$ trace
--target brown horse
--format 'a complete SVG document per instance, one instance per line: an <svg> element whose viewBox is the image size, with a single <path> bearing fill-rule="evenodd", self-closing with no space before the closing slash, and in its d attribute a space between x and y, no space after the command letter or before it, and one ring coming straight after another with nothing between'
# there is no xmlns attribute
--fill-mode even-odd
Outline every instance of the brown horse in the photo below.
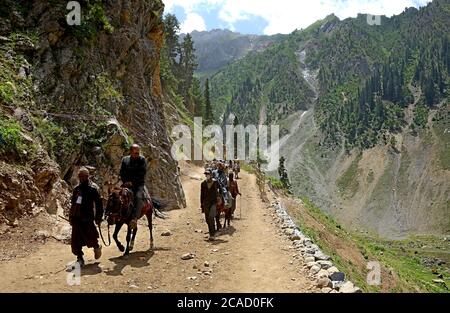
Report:
<svg viewBox="0 0 450 313"><path fill-rule="evenodd" d="M218 230L222 228L220 221L221 215L223 214L225 215L224 228L230 227L231 225L232 214L231 207L227 207L224 200L222 195L220 195L218 200L217 203L217 211L216 220L217 228ZM231 197L231 195L228 191L228 197Z"/></svg>
<svg viewBox="0 0 450 313"><path fill-rule="evenodd" d="M113 237L119 250L126 256L133 250L136 235L138 228L131 229L129 225L132 218L133 203L134 195L130 189L123 187L115 188L111 191L110 191L105 211L105 215L108 225L115 225L115 229L113 235ZM152 228L152 219L154 208L160 206L159 201L152 200L147 203L141 211L140 219L145 215L148 221L148 225L150 232L150 249L154 248ZM127 242L126 249L118 239L118 234L124 224L128 225L126 239Z"/></svg>

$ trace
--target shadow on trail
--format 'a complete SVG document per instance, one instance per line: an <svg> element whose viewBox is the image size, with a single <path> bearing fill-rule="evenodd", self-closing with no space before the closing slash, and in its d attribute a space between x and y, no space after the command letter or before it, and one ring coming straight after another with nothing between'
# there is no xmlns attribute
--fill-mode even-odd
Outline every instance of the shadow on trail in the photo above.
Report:
<svg viewBox="0 0 450 313"><path fill-rule="evenodd" d="M210 241L206 240L204 240L212 245L217 245L227 243L229 242L226 240L224 240L216 238L214 241Z"/></svg>
<svg viewBox="0 0 450 313"><path fill-rule="evenodd" d="M125 267L130 266L134 268L142 268L150 265L149 261L154 255L156 251L168 251L171 249L162 247L160 248L154 248L153 250L132 252L127 256L120 256L108 259L115 264L112 270L108 271L105 271L105 274L109 276L117 276L122 275Z"/></svg>
<svg viewBox="0 0 450 313"><path fill-rule="evenodd" d="M235 234L236 228L233 226L229 226L231 227L223 228L222 229L217 235L219 237L226 235L233 236L234 232Z"/></svg>
<svg viewBox="0 0 450 313"><path fill-rule="evenodd" d="M99 266L100 262L96 262L92 264L87 264L81 268L81 276L91 276L96 275L102 273L102 269Z"/></svg>

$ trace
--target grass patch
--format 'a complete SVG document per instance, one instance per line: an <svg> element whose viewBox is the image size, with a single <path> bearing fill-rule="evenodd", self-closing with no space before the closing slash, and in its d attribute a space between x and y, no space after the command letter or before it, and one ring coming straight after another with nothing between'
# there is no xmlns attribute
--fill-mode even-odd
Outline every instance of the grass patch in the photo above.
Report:
<svg viewBox="0 0 450 313"><path fill-rule="evenodd" d="M358 165L360 160L361 160L362 156L360 153L355 159L350 166L340 177L337 181L337 185L341 193L351 198L355 195L358 190L359 186L359 182L358 177L359 173L360 173Z"/></svg>
<svg viewBox="0 0 450 313"><path fill-rule="evenodd" d="M271 176L267 176L267 180L271 185L273 187L276 189L282 190L286 190L287 191L284 186L280 179Z"/></svg>
<svg viewBox="0 0 450 313"><path fill-rule="evenodd" d="M449 259L450 242L436 236L411 237L404 240L388 240L372 235L349 232L332 218L317 207L308 199L303 196L302 200L307 214L315 220L321 226L313 225L301 214L298 220L301 230L317 244L326 254L330 255L335 266L345 273L348 279L366 292L435 292L439 293L450 292L443 284L432 282L441 274L446 282L450 274ZM366 280L368 272L366 266L369 261L380 261L383 273L381 286L369 286ZM346 249L337 249L336 245L350 248L353 244L357 250L349 254ZM446 263L427 265L425 261L440 259ZM396 276L389 281L383 281L391 270ZM361 260L353 256L359 252L365 261L361 265Z"/></svg>

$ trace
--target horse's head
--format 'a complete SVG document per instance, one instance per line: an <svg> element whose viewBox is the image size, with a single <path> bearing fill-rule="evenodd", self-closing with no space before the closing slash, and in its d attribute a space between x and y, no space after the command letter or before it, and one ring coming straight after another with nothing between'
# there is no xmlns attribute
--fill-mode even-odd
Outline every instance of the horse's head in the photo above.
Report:
<svg viewBox="0 0 450 313"><path fill-rule="evenodd" d="M111 225L115 223L118 218L120 219L128 216L131 207L133 203L133 195L132 191L123 187L118 188L114 188L110 190L105 210L105 215L109 224Z"/></svg>

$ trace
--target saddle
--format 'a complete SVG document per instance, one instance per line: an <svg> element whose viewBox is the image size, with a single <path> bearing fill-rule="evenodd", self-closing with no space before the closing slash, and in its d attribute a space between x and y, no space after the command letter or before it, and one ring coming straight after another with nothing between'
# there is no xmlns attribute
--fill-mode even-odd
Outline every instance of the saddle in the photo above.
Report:
<svg viewBox="0 0 450 313"><path fill-rule="evenodd" d="M124 186L113 188L109 193L108 201L106 206L105 215L108 225L113 225L119 223L128 223L131 218L132 213L134 205L134 198L135 196L132 190ZM148 200L144 207L141 210L141 214L139 218L147 214L153 210L154 204L154 199L153 201L147 193ZM160 204L161 208L165 206L160 203L156 202L156 204Z"/></svg>
<svg viewBox="0 0 450 313"><path fill-rule="evenodd" d="M124 187L115 187L110 193L107 204L106 209L106 218L108 225L113 225L119 222L125 222L131 216L133 208L134 202L134 194L132 190L128 188Z"/></svg>

